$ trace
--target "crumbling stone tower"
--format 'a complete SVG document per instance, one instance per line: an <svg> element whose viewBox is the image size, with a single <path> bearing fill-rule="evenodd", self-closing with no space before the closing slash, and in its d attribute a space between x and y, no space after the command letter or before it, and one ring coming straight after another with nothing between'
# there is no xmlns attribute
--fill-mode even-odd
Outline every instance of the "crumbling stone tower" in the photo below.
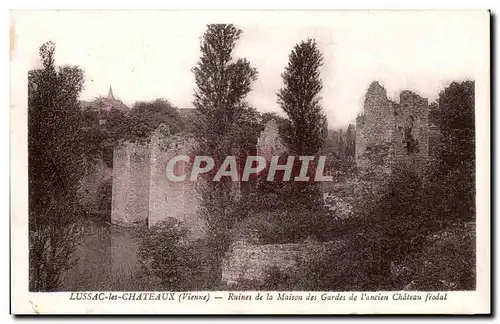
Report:
<svg viewBox="0 0 500 324"><path fill-rule="evenodd" d="M130 227L145 225L148 221L150 164L149 150L147 145L142 145L128 142L115 147L113 154L112 199L111 223L115 225Z"/></svg>
<svg viewBox="0 0 500 324"><path fill-rule="evenodd" d="M410 91L405 90L400 93L399 104L387 98L386 90L376 81L371 83L365 97L364 112L358 116L356 123L356 164L362 170L373 168L376 164L381 165L386 173L390 173L396 164L402 163L414 168L417 172L422 171L429 157L429 126L428 117L429 111L428 100ZM375 151L377 150L382 161L375 161Z"/></svg>
<svg viewBox="0 0 500 324"><path fill-rule="evenodd" d="M204 223L198 216L197 211L199 203L196 191L196 182L190 181L189 177L191 164L176 163L176 168L183 168L178 172L187 173L186 180L181 182L173 182L168 179L166 173L167 163L173 156L184 155L189 156L194 142L187 136L169 134L168 129L158 128L151 137L149 143L126 143L114 149L114 157L111 222L116 225L127 227L144 226L151 226L169 217L175 218L185 223L194 236L201 236L204 232Z"/></svg>
<svg viewBox="0 0 500 324"><path fill-rule="evenodd" d="M149 224L152 225L168 217L176 218L184 223L190 230L194 236L200 236L204 234L204 222L198 215L199 198L196 189L197 182L189 180L190 173L192 160L188 163L180 163L176 164L174 174L187 174L186 179L181 182L174 182L167 179L166 173L168 160L176 156L190 156L195 142L191 137L184 135L168 135L159 128L151 137L150 152L151 164L150 168L149 195Z"/></svg>
<svg viewBox="0 0 500 324"><path fill-rule="evenodd" d="M428 100L410 91L401 91L400 96L399 105L395 106L395 131L393 135L394 158L396 162L403 163L415 167L417 171L423 171L428 160L429 156L429 133L428 112L429 114Z"/></svg>

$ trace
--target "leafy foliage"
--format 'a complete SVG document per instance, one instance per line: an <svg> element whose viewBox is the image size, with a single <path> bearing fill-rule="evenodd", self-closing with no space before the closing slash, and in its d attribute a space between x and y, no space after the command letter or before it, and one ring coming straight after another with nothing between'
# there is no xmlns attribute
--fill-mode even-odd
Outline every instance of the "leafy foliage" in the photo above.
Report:
<svg viewBox="0 0 500 324"><path fill-rule="evenodd" d="M322 89L322 85L319 70L322 65L323 57L318 49L315 40L309 39L295 46L289 57L289 62L282 76L284 84L284 88L280 89L277 94L278 98L278 103L288 116L285 125L283 133L283 139L287 146L289 152L298 155L315 155L323 145L325 136L327 129L327 121L320 104L321 99L319 95Z"/></svg>
<svg viewBox="0 0 500 324"><path fill-rule="evenodd" d="M171 103L164 99L158 99L148 102L136 102L128 114L122 129L123 138L130 141L141 140L149 138L150 134L158 128L162 124L167 125L171 134L175 134L181 131L183 126L183 122L177 109Z"/></svg>
<svg viewBox="0 0 500 324"><path fill-rule="evenodd" d="M126 112L113 108L108 111L97 111L93 108L87 109L84 113L88 125L85 129L89 150L92 150L94 154L102 156L106 160L108 165L111 165L112 153L114 147L124 142L140 143L144 143L148 142L152 133L162 124L167 126L170 134L175 134L181 131L187 121L180 116L178 109L165 99L157 99L149 102L136 102L132 108ZM96 120L101 120L105 123L97 123Z"/></svg>
<svg viewBox="0 0 500 324"><path fill-rule="evenodd" d="M82 213L77 201L77 188L79 180L84 175L87 149L84 144L82 128L83 120L78 100L79 95L83 87L83 71L78 67L63 66L56 67L54 58L55 54L55 44L49 41L41 46L40 53L42 68L29 71L28 76L28 169L29 189L30 291L53 291L59 286L61 274L71 266L71 255L81 240L74 223Z"/></svg>
<svg viewBox="0 0 500 324"><path fill-rule="evenodd" d="M287 122L285 118L281 116L274 112L265 112L261 114L260 126L260 130L259 133L263 130L265 129L266 124L272 120L273 120L277 123L279 134L281 139L285 136L284 131Z"/></svg>
<svg viewBox="0 0 500 324"><path fill-rule="evenodd" d="M251 83L256 80L257 72L246 59L238 59L234 62L231 54L241 34L241 30L230 24L213 24L207 26L200 49L202 54L198 63L193 69L196 85L194 104L198 112L200 131L198 139L211 148L225 138L238 119L245 115L244 111L248 109L244 100L251 89Z"/></svg>
<svg viewBox="0 0 500 324"><path fill-rule="evenodd" d="M400 168L392 175L385 190L377 194L377 199L366 201L366 206L361 200L356 207L356 216L346 220L340 220L337 227L332 230L343 231L341 238L344 244L328 253L299 265L300 278L294 278L299 289L348 291L353 290L394 290L391 269L392 263L402 261L406 256L420 251L424 244L426 237L432 228L433 223L429 215L422 210L421 202L423 193L420 178L410 170Z"/></svg>
<svg viewBox="0 0 500 324"><path fill-rule="evenodd" d="M311 238L319 240L323 239L325 235L325 226L328 221L328 215L322 210L313 211L305 208L295 208L297 209L279 210L274 210L266 212L262 212L253 216L247 226L250 233L253 233L259 244L281 244L302 242L306 239Z"/></svg>
<svg viewBox="0 0 500 324"><path fill-rule="evenodd" d="M363 206L363 202L359 202L356 210L359 223L351 223L351 237L345 247L341 252L341 258L348 258L352 264L346 266L344 274L340 273L341 277L347 275L351 266L356 268L356 278L350 283L360 290L376 290L391 287L391 263L399 262L406 256L419 252L422 248L428 234L434 229L433 215L426 212L423 207L424 194L420 177L412 170L402 167L395 170L391 176L387 189L381 191L375 201L367 200L367 204Z"/></svg>
<svg viewBox="0 0 500 324"><path fill-rule="evenodd" d="M440 217L444 221L472 221L475 217L475 139L474 116L474 81L459 82L454 82L441 93L438 100L439 106L436 113L442 141L436 150L436 157L430 162L429 187L429 195L436 198L433 202L437 207Z"/></svg>
<svg viewBox="0 0 500 324"><path fill-rule="evenodd" d="M322 89L322 83L320 77L320 68L323 63L323 56L317 47L315 40L308 39L294 46L289 57L289 62L282 75L284 87L278 90L277 95L279 104L288 117L280 128L280 136L287 148L287 152L292 155L305 156L312 156L316 155L324 143L327 136L327 120L322 110L320 93ZM310 187L315 187L316 183L296 182L285 184L293 189L293 196L301 197L303 191L310 191ZM298 172L300 168L294 168Z"/></svg>
<svg viewBox="0 0 500 324"><path fill-rule="evenodd" d="M233 59L231 54L241 34L241 30L230 24L214 24L208 25L201 44L201 56L197 65L193 68L196 84L194 104L197 110L196 131L195 135L198 145L196 154L210 156L214 158L216 165L220 165L225 158L230 155L245 156L250 149L255 146L258 134L255 129L258 124L256 112L248 106L244 99L251 89L251 85L257 76L257 72L246 59ZM229 233L236 220L241 217L242 209L238 210L238 197L234 183L227 181L203 181L197 186L201 197L201 215L206 221L208 232L208 244L213 258L211 262L211 272L213 276L213 285L219 285L221 278L221 264L224 253L230 243Z"/></svg>
<svg viewBox="0 0 500 324"><path fill-rule="evenodd" d="M408 289L425 290L468 290L475 289L476 269L476 249L474 227L470 230L462 225L450 228L433 236L425 249L418 256L413 262L415 273L410 282Z"/></svg>
<svg viewBox="0 0 500 324"><path fill-rule="evenodd" d="M78 97L83 87L83 71L78 67L65 66L57 68L54 61L55 49L55 44L47 42L40 49L40 55L42 60L43 68L29 71L28 76L28 156L30 219L31 223L46 222L50 221L36 216L47 209L53 196L70 195L71 199L75 199L78 180L82 177L84 168L85 147L82 143L82 134L81 130L82 122ZM57 224L60 220L54 220Z"/></svg>
<svg viewBox="0 0 500 324"><path fill-rule="evenodd" d="M30 226L29 235L29 272L30 276L29 285L29 290L33 291L46 292L55 291L60 287L62 275L76 263L77 259L73 258L72 254L80 244L83 236L81 230L76 221L75 222L58 224L52 222L47 224L35 226ZM68 212L68 206L60 201L54 201L52 205L39 215L39 217L58 219L65 219L69 217L66 213Z"/></svg>
<svg viewBox="0 0 500 324"><path fill-rule="evenodd" d="M186 227L179 221L173 218L169 218L143 230L140 234L141 242L138 250L138 254L143 270L146 275L151 275L159 279L162 283L162 288L169 290L182 290L190 287L190 283L198 270L199 266L195 251L188 238L189 233Z"/></svg>
<svg viewBox="0 0 500 324"><path fill-rule="evenodd" d="M264 282L258 287L264 290L277 291L281 291L286 290L290 288L290 284L293 279L292 275L289 274L283 271L277 266L273 266L267 269L266 269L265 273Z"/></svg>

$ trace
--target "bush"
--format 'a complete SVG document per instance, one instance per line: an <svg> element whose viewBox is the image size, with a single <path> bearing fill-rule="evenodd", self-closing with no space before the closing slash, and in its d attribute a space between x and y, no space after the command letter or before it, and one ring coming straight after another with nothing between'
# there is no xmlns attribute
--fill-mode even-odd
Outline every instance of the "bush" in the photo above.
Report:
<svg viewBox="0 0 500 324"><path fill-rule="evenodd" d="M84 230L81 225L81 220L83 216L82 211L73 199L73 195L57 196L52 193L47 193L50 202L46 209L34 210L30 210L29 235L29 287L30 291L50 292L58 290L61 285L61 280L64 273L71 268L77 261L73 253L82 242L84 234Z"/></svg>
<svg viewBox="0 0 500 324"><path fill-rule="evenodd" d="M415 274L410 283L408 288L415 290L475 290L475 232L464 229L452 229L434 236L434 242L430 242L429 246L416 258L414 267L415 269Z"/></svg>
<svg viewBox="0 0 500 324"><path fill-rule="evenodd" d="M105 212L109 219L111 213L112 205L112 182L111 180L107 180L107 181L101 184L98 188L98 192L97 196L98 204L99 211Z"/></svg>
<svg viewBox="0 0 500 324"><path fill-rule="evenodd" d="M343 232L342 238L346 244L341 249L299 265L300 276L294 279L298 288L306 290L331 290L346 291L353 290L366 291L411 289L416 290L436 290L473 289L475 280L475 251L474 236L471 231L454 229L442 216L439 205L432 204L431 197L417 175L410 170L396 169L390 177L388 185L376 200L357 201L357 216L338 222L339 230ZM457 225L461 227L464 223L460 220Z"/></svg>
<svg viewBox="0 0 500 324"><path fill-rule="evenodd" d="M199 269L200 263L194 247L188 239L188 230L181 222L173 218L168 218L143 231L140 234L141 242L138 251L138 255L142 270L146 276L153 276L159 279L162 284L162 288L170 290L185 290L190 287L194 276L196 276Z"/></svg>
<svg viewBox="0 0 500 324"><path fill-rule="evenodd" d="M390 272L389 268L385 267L386 260L380 247L371 245L372 239L361 235L355 235L346 239L346 243L337 248L333 248L325 254L318 254L300 262L291 281L295 290L330 291L367 291L390 290Z"/></svg>
<svg viewBox="0 0 500 324"><path fill-rule="evenodd" d="M338 229L345 232L342 239L346 242L340 250L333 250L326 256L309 261L301 266L304 276L298 280L303 289L322 290L394 290L391 272L391 265L404 259L407 255L417 253L422 250L426 238L433 224L430 215L422 210L423 198L422 186L419 177L410 170L402 169L395 169L388 181L387 187L379 189L373 197L356 201L355 209L357 213L355 217L337 221ZM336 230L330 228L330 233Z"/></svg>
<svg viewBox="0 0 500 324"><path fill-rule="evenodd" d="M264 281L260 288L264 290L277 291L294 290L292 278L293 274L291 274L281 270L278 266L275 265L265 270L265 276Z"/></svg>
<svg viewBox="0 0 500 324"><path fill-rule="evenodd" d="M248 228L248 232L252 233L260 244L275 244L296 243L304 240L308 238L313 238L319 240L323 240L326 235L326 224L328 220L328 214L321 210L311 210L303 208L296 208L285 210L277 210L269 212L264 212L254 216L249 222Z"/></svg>
<svg viewBox="0 0 500 324"><path fill-rule="evenodd" d="M33 292L50 292L58 290L61 285L62 275L76 264L77 259L73 258L73 253L78 245L81 243L82 235L82 231L76 223L64 225L53 225L53 224L41 226L36 229L32 228L29 232L29 290Z"/></svg>

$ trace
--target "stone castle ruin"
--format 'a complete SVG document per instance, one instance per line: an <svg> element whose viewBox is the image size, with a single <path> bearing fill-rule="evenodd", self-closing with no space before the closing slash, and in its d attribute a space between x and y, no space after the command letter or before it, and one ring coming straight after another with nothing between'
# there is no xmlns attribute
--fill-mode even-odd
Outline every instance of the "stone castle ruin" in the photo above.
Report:
<svg viewBox="0 0 500 324"><path fill-rule="evenodd" d="M196 182L191 181L175 182L168 181L166 174L167 162L173 157L179 155L189 155L195 143L191 137L185 134L171 135L165 125L155 131L147 143L124 143L114 148L111 168L107 167L96 168L97 171L85 178L82 185L89 194L85 199L92 200L93 182L112 181L111 224L128 227L144 225L151 226L168 217L172 217L184 222L191 230L199 235L203 233L204 224L196 214L199 203L196 192ZM371 83L366 93L363 112L357 117L355 126L349 125L349 133L353 135L348 144L354 146L356 167L361 170L369 170L377 163L375 155L383 159L385 171L389 173L396 163L406 163L420 172L427 163L432 145L437 142L438 134L437 127L429 122L429 109L428 100L408 90L401 91L398 103L388 98L386 90L376 81ZM258 140L257 147L257 154L266 158L284 153L285 147L279 138L278 125L274 119L267 123ZM101 98L94 103L83 102L83 106L106 110L116 106L125 110L123 103L115 98L110 87L107 97ZM175 167L188 168L191 166L178 163ZM191 113L184 109L184 113Z"/></svg>
<svg viewBox="0 0 500 324"><path fill-rule="evenodd" d="M430 147L429 142L436 143L435 139L438 135L435 126L429 123L429 109L428 100L411 91L405 90L400 93L399 103L389 99L385 89L377 82L372 82L368 89L365 98L364 111L356 118L356 137L355 150L356 164L361 170L373 167L375 162L373 157L377 149L384 159L383 163L389 173L396 164L400 163L408 165L419 172L423 170L429 158Z"/></svg>
<svg viewBox="0 0 500 324"><path fill-rule="evenodd" d="M187 226L194 237L202 237L205 232L205 223L200 217L198 211L200 204L197 193L197 183L186 177L186 181L178 182L169 181L166 175L167 162L174 156L183 155L189 156L195 144L194 139L185 133L171 134L166 126L160 126L146 143L124 143L114 148L111 167L99 164L95 172L84 179L82 185L84 193L91 193L100 182L112 181L111 225L110 246L110 258L112 273L117 274L124 272L123 267L127 262L124 258L136 258L125 255L123 250L124 240L131 242L127 253L136 254L127 229L143 226L151 226L169 217L180 220ZM428 100L410 91L401 91L398 102L389 99L385 89L377 82L372 82L365 96L364 111L357 117L355 128L352 124L345 135L332 132L331 148L323 148L321 154L328 154L338 142L347 148L352 147L356 167L361 171L377 167L376 156L382 157L384 169L388 174L397 163L404 163L421 172L429 158L433 143L437 143L439 135L436 126L429 122L429 109ZM284 153L285 147L279 138L278 125L274 119L267 123L258 140L256 153L267 158ZM353 189L356 185L356 178L342 183L336 183L333 189L327 184L322 187L324 198L327 205L329 195L336 198L332 203L346 215L353 214L350 208ZM226 278L232 278L232 274L240 274L240 264L234 258L238 259L238 255L257 248L245 245L234 255L227 255L230 261L224 271ZM116 105L122 108L120 100L115 99L110 88L108 97L101 99L99 103L86 105L100 109L107 109ZM282 249L269 247L264 251L271 263L282 259L272 253L281 253ZM261 253L256 253L259 257L249 260L245 267L259 267ZM190 164L177 163L175 168L182 168L175 172L189 173ZM294 253L303 253L301 248L293 246ZM337 192L347 192L345 198ZM92 195L86 195L87 200L93 200ZM192 113L184 108L183 114Z"/></svg>
<svg viewBox="0 0 500 324"><path fill-rule="evenodd" d="M113 178L111 224L125 227L151 226L168 217L173 217L183 222L196 237L204 234L204 222L198 216L199 199L196 190L197 181L190 181L188 176L185 181L179 182L169 181L166 175L167 162L173 157L181 155L189 156L195 144L194 139L184 134L170 135L166 126L156 130L151 137L149 143L125 143L115 148L113 154ZM269 159L274 155L279 155L285 151L284 145L280 141L278 133L278 126L273 119L267 125L258 140L257 149L257 154ZM189 174L190 164L177 163L174 172L178 174L185 173Z"/></svg>
<svg viewBox="0 0 500 324"><path fill-rule="evenodd" d="M156 130L151 137L149 143L125 143L115 148L114 153L113 181L111 223L115 225L130 227L147 225L151 226L168 217L175 218L185 223L196 236L202 235L204 231L203 221L197 215L198 201L196 191L196 182L187 180L180 182L173 182L168 180L166 176L167 163L172 157L180 155L189 155L194 143L190 137L169 134L167 126L163 126ZM181 163L177 163L176 168L188 168L191 166ZM188 170L173 170L184 173Z"/></svg>
<svg viewBox="0 0 500 324"><path fill-rule="evenodd" d="M193 139L185 134L172 135L165 126L154 132L148 143L123 143L113 150L111 224L128 227L146 225L151 226L168 217L172 217L184 222L191 230L199 235L203 233L204 224L196 214L199 203L196 191L196 182L191 181L175 182L168 181L166 174L167 162L173 157L179 155L189 155L195 143ZM361 170L369 169L374 166L373 151L378 150L385 162L384 166L389 174L396 163L405 163L421 171L429 159L429 142L436 142L437 133L435 126L429 123L429 109L428 100L410 91L401 91L398 103L389 99L386 90L376 81L371 83L365 96L364 111L357 117L355 128L350 124L350 133L354 136L350 141L354 148L356 166ZM279 137L278 126L275 120L270 120L257 141L257 154L268 159L274 155L279 155L285 152L285 147ZM105 100L106 107L122 103L113 97L111 88ZM191 166L178 163L175 167L188 168ZM178 170L184 172L190 170Z"/></svg>

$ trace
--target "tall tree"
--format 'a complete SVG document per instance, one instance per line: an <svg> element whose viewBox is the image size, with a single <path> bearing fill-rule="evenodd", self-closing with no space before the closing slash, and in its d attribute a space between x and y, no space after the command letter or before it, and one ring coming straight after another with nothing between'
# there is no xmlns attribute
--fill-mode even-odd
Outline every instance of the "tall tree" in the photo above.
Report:
<svg viewBox="0 0 500 324"><path fill-rule="evenodd" d="M439 94L436 118L441 135L441 142L437 150L437 158L432 162L436 164L431 168L433 175L431 197L434 197L436 209L441 215L441 219L445 221L469 221L474 219L475 214L475 113L474 81L466 81L462 82L453 82Z"/></svg>
<svg viewBox="0 0 500 324"><path fill-rule="evenodd" d="M28 164L29 198L30 262L30 290L44 291L57 289L61 273L70 266L70 256L77 242L76 235L78 231L73 224L79 212L76 194L78 183L84 172L84 160L85 148L82 144L82 135L81 131L83 120L78 98L83 86L83 71L78 67L63 66L55 67L55 43L49 42L40 47L40 53L42 68L29 71L28 76Z"/></svg>
<svg viewBox="0 0 500 324"><path fill-rule="evenodd" d="M214 24L208 25L200 46L201 56L197 65L193 68L196 84L194 95L194 104L197 110L197 131L195 135L198 145L197 154L211 156L215 161L215 166L220 166L223 160L229 155L240 156L247 146L241 141L249 134L243 134L241 130L247 127L243 125L258 124L255 112L247 106L245 98L250 91L252 82L256 80L257 72L246 59L233 60L232 53L242 31L231 24ZM212 259L211 265L212 285L217 286L222 278L221 265L224 254L230 243L229 231L242 212L238 207L239 202L237 189L237 185L223 178L223 181L215 182L210 179L198 185L201 201L201 215L206 221L208 238Z"/></svg>
<svg viewBox="0 0 500 324"><path fill-rule="evenodd" d="M458 168L465 165L474 163L475 157L475 113L474 109L475 105L474 86L474 81L465 81L463 82L453 82L440 93L438 101L439 106L437 113L438 125L444 142L449 149L446 153L441 155L443 165L447 170Z"/></svg>
<svg viewBox="0 0 500 324"><path fill-rule="evenodd" d="M327 133L327 120L322 110L320 93L322 89L322 82L320 76L320 68L323 63L323 57L314 39L308 39L294 46L289 56L289 62L281 76L285 86L277 91L277 102L288 116L280 132L281 137L289 154L301 156L312 156L316 155L324 143ZM308 173L310 178L310 182L291 182L284 185L288 191L287 196L292 208L299 206L306 206L314 209L321 206L320 191L318 183L312 181L315 167L315 160L309 166ZM296 158L292 177L300 172L301 164Z"/></svg>
<svg viewBox="0 0 500 324"><path fill-rule="evenodd" d="M56 68L54 59L55 51L55 44L47 42L40 49L43 68L29 71L28 80L28 154L30 200L30 211L36 213L47 208L51 198L50 192L56 195L75 195L78 181L82 174L82 168L84 148L81 144L81 129L83 120L78 99L80 93L83 88L83 71L78 67L65 66Z"/></svg>
<svg viewBox="0 0 500 324"><path fill-rule="evenodd" d="M288 116L283 132L283 139L290 153L301 155L315 155L324 143L325 133L327 129L327 121L320 104L321 98L319 95L322 89L322 82L320 78L320 67L322 66L323 56L317 47L316 43L312 38L295 45L289 57L289 62L282 75L284 87L277 92L278 103Z"/></svg>

